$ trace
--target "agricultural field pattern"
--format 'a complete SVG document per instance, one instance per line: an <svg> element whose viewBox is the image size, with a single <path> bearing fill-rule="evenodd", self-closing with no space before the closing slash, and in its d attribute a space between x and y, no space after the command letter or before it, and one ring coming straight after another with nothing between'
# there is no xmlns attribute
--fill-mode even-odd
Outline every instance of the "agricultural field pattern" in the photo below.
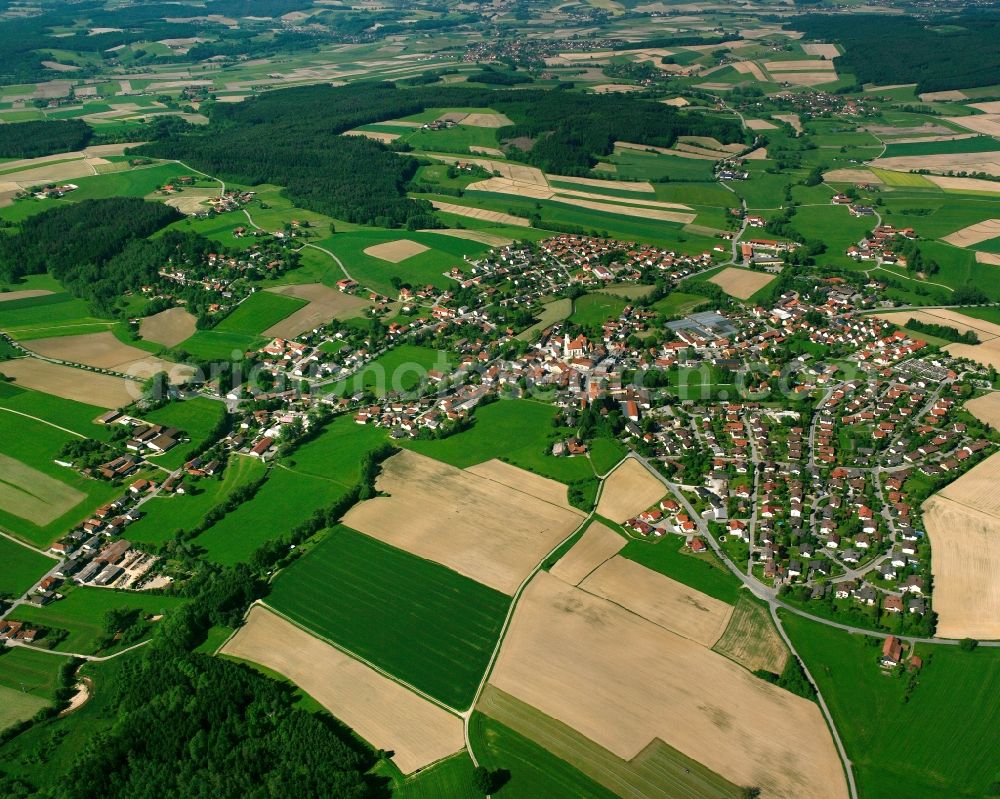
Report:
<svg viewBox="0 0 1000 799"><path fill-rule="evenodd" d="M0 3L0 796L21 799L123 799L210 796L214 799L986 799L1000 796L1000 30L997 4L748 0L710 4L621 0L343 2L327 0L12 0Z"/></svg>

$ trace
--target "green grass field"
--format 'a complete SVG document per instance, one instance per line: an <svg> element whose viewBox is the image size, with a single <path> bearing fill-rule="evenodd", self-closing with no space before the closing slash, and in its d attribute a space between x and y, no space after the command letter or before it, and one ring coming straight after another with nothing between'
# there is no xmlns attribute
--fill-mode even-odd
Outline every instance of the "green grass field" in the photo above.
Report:
<svg viewBox="0 0 1000 799"><path fill-rule="evenodd" d="M988 785L1000 778L1000 695L995 688L1000 682L1000 650L980 648L970 654L950 646L917 645L917 653L925 662L907 702L903 700L907 679L901 672L885 675L877 664L882 642L853 635L782 612L783 625L817 682L855 768L860 796L969 797L986 797Z"/></svg>
<svg viewBox="0 0 1000 799"><path fill-rule="evenodd" d="M258 291L249 297L213 328L219 332L239 334L255 337L261 335L264 331L287 317L307 304L305 300L273 293Z"/></svg>
<svg viewBox="0 0 1000 799"><path fill-rule="evenodd" d="M28 590L42 575L56 564L55 560L38 553L4 537L0 537L0 592L0 596L18 597Z"/></svg>
<svg viewBox="0 0 1000 799"><path fill-rule="evenodd" d="M12 725L29 719L48 704L45 699L17 689L0 685L0 732ZM0 669L3 669L3 661L0 659Z"/></svg>
<svg viewBox="0 0 1000 799"><path fill-rule="evenodd" d="M394 799L463 799L480 799L481 794L476 791L473 784L473 764L467 753L463 752L452 756L394 784L392 792Z"/></svg>
<svg viewBox="0 0 1000 799"><path fill-rule="evenodd" d="M220 503L236 488L249 483L263 475L265 468L261 462L254 458L233 455L221 477L207 478L186 482L187 493L183 495L160 495L153 498L142 506L143 517L128 527L128 539L140 543L161 544L171 539L178 529L189 530L196 526L208 511Z"/></svg>
<svg viewBox="0 0 1000 799"><path fill-rule="evenodd" d="M935 184L926 178L918 174L906 173L880 169L875 168L871 170L885 185L893 187L920 188L936 188Z"/></svg>
<svg viewBox="0 0 1000 799"><path fill-rule="evenodd" d="M372 450L387 441L386 430L370 425L358 425L351 416L341 416L328 425L324 431L316 438L303 445L282 462L283 466L296 472L339 482L345 486L353 486L360 478L360 460L363 453Z"/></svg>
<svg viewBox="0 0 1000 799"><path fill-rule="evenodd" d="M83 494L84 498L50 522L41 525L15 515L7 509L0 509L0 527L41 548L45 547L98 506L114 497L120 490L113 485L84 477L74 470L57 465L54 461L63 445L74 437L47 424L10 413L0 413L0 453L13 459Z"/></svg>
<svg viewBox="0 0 1000 799"><path fill-rule="evenodd" d="M168 452L151 459L156 463L170 469L178 468L187 460L189 455L205 442L225 413L224 403L203 397L196 397L182 402L173 402L143 415L146 421L174 427L186 433L190 441L179 445Z"/></svg>
<svg viewBox="0 0 1000 799"><path fill-rule="evenodd" d="M103 632L103 619L106 612L113 609L141 610L143 614L154 615L167 612L185 601L180 598L133 591L120 591L94 587L80 586L61 590L66 597L41 608L22 606L17 608L15 617L19 620L29 621L53 629L65 630L69 634L58 645L55 651L71 653L96 654L98 641ZM46 639L39 639L39 645L45 645Z"/></svg>
<svg viewBox="0 0 1000 799"><path fill-rule="evenodd" d="M652 304L652 310L669 317L682 316L691 312L708 302L706 298L696 295L679 292L674 292Z"/></svg>
<svg viewBox="0 0 1000 799"><path fill-rule="evenodd" d="M18 386L14 383L0 383L0 407L22 414L39 417L50 423L69 429L89 438L104 440L110 439L110 430L103 425L95 424L93 420L105 413L106 409L59 397L39 391Z"/></svg>
<svg viewBox="0 0 1000 799"><path fill-rule="evenodd" d="M580 296L574 302L574 310L569 319L570 323L590 328L599 328L606 322L618 318L627 304L627 301L612 295L597 293Z"/></svg>
<svg viewBox="0 0 1000 799"><path fill-rule="evenodd" d="M227 360L242 361L246 352L254 349L264 343L263 339L256 336L210 329L197 331L190 337L175 347L175 351L187 353L194 358L206 361Z"/></svg>
<svg viewBox="0 0 1000 799"><path fill-rule="evenodd" d="M266 602L294 620L454 708L463 709L469 705L487 665L509 603L508 597L442 566L414 556L345 527L333 529L321 543L279 575Z"/></svg>
<svg viewBox="0 0 1000 799"><path fill-rule="evenodd" d="M58 683L59 668L66 662L65 658L20 647L0 649L0 686L46 700L51 700ZM20 619L20 614L11 617Z"/></svg>
<svg viewBox="0 0 1000 799"><path fill-rule="evenodd" d="M316 510L326 507L347 493L349 486L330 479L298 473L278 466L271 469L267 480L252 499L230 513L195 539L193 543L196 547L204 549L209 560L227 565L246 561L258 547L308 519Z"/></svg>
<svg viewBox="0 0 1000 799"><path fill-rule="evenodd" d="M392 278L398 278L402 283L414 286L433 285L444 289L456 284L444 275L454 267L464 268L463 255L479 256L490 248L482 243L428 232L387 230L367 227L364 231L338 233L315 243L335 253L347 265L351 275L363 285L392 297L398 293L391 283ZM376 245L408 239L429 249L395 263L366 254L364 250Z"/></svg>
<svg viewBox="0 0 1000 799"><path fill-rule="evenodd" d="M557 458L550 455L552 440L568 435L569 431L551 426L556 412L554 407L528 400L512 400L493 403L476 410L474 427L464 432L438 441L403 441L403 446L420 453L459 467L464 468L495 458L500 458L522 468L562 482L593 478L592 468L586 458Z"/></svg>
<svg viewBox="0 0 1000 799"><path fill-rule="evenodd" d="M52 294L7 301L0 303L0 328L14 339L27 340L53 336L95 332L109 329L115 323L111 320L94 317L85 301L74 298L65 291Z"/></svg>
<svg viewBox="0 0 1000 799"><path fill-rule="evenodd" d="M620 551L620 555L725 602L735 604L738 600L741 583L713 554L696 555L682 553L680 540L677 536L667 535L655 542L632 540Z"/></svg>
<svg viewBox="0 0 1000 799"><path fill-rule="evenodd" d="M1000 143L988 136L976 136L971 138L932 142L888 143L883 157L910 156L941 154L950 154L992 152L1000 150Z"/></svg>
<svg viewBox="0 0 1000 799"><path fill-rule="evenodd" d="M429 370L436 370L446 373L451 370L446 352L422 346L403 344L392 349L385 354L367 364L361 371L327 389L338 395L352 395L357 392L371 389L378 397L390 392L411 391L419 386Z"/></svg>
<svg viewBox="0 0 1000 799"><path fill-rule="evenodd" d="M590 459L597 474L604 474L611 470L628 452L627 447L617 440L603 437L592 440L590 444Z"/></svg>
<svg viewBox="0 0 1000 799"><path fill-rule="evenodd" d="M180 175L191 174L190 170L172 162L90 177L79 178L73 181L79 188L58 202L77 202L87 199L98 199L121 196L144 197Z"/></svg>
<svg viewBox="0 0 1000 799"><path fill-rule="evenodd" d="M470 722L470 734L477 757L483 765L492 770L501 768L509 772L509 781L493 794L499 799L602 799L613 799L617 795L594 782L576 768L560 759L529 739L497 721L479 712L474 712Z"/></svg>

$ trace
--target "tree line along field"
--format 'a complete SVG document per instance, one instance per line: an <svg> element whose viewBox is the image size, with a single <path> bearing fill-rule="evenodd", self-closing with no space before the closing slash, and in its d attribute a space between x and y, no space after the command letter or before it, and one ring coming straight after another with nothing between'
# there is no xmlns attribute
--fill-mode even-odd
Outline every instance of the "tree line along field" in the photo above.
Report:
<svg viewBox="0 0 1000 799"><path fill-rule="evenodd" d="M999 778L1000 740L995 733L1000 725L1000 698L995 690L1000 676L1000 651L986 647L967 653L955 646L917 645L917 653L924 663L910 692L902 668L885 675L878 665L882 640L853 635L783 612L782 623L822 692L855 770L861 797L896 794L915 796L981 797L987 795L989 786Z"/></svg>
<svg viewBox="0 0 1000 799"><path fill-rule="evenodd" d="M128 539L136 542L160 545L171 539L177 530L190 530L200 523L207 512L225 500L233 491L258 479L264 475L265 467L262 462L252 457L235 455L230 457L222 476L192 480L186 483L186 494L158 495L143 505L141 518L129 526Z"/></svg>
<svg viewBox="0 0 1000 799"><path fill-rule="evenodd" d="M314 513L334 503L347 494L358 483L362 456L387 440L384 431L373 426L358 426L348 417L338 417L314 439L303 444L291 455L269 465L265 481L253 496L195 538L193 544L204 551L208 560L229 565L247 561L257 548L310 518Z"/></svg>
<svg viewBox="0 0 1000 799"><path fill-rule="evenodd" d="M453 708L464 709L470 704L488 663L509 603L509 597L437 564L419 558L340 525L318 545L277 577L266 603L311 630Z"/></svg>
<svg viewBox="0 0 1000 799"><path fill-rule="evenodd" d="M135 610L150 616L166 613L182 604L184 600L179 597L161 595L148 592L124 591L84 586L64 590L64 598L45 607L19 606L15 615L17 619L43 626L50 630L63 630L69 634L57 644L55 651L82 654L97 654L98 639L104 634L104 619L106 612L114 610ZM46 642L44 638L38 640L38 646L45 646Z"/></svg>

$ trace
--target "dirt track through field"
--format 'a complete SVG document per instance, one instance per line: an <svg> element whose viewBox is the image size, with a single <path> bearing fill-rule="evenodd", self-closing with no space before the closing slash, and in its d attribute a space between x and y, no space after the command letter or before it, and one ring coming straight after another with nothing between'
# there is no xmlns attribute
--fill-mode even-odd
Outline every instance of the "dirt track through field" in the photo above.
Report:
<svg viewBox="0 0 1000 799"><path fill-rule="evenodd" d="M553 565L549 572L569 584L576 585L607 560L617 554L626 545L626 539L602 523L594 521L588 526L583 536L574 544L572 548Z"/></svg>
<svg viewBox="0 0 1000 799"><path fill-rule="evenodd" d="M34 358L21 358L0 363L0 372L24 386L60 397L110 409L126 406L141 397L141 385L124 379L51 363Z"/></svg>
<svg viewBox="0 0 1000 799"><path fill-rule="evenodd" d="M161 344L167 347L172 347L191 337L196 331L196 320L194 316L182 307L174 307L154 315L143 318L140 323L140 335L146 340Z"/></svg>
<svg viewBox="0 0 1000 799"><path fill-rule="evenodd" d="M385 494L354 506L343 519L345 524L384 542L443 565L506 594L512 594L540 560L582 523L581 514L562 505L553 504L509 486L404 449L384 463L375 487Z"/></svg>
<svg viewBox="0 0 1000 799"><path fill-rule="evenodd" d="M308 304L264 331L262 336L292 339L304 333L329 322L333 319L343 320L361 316L370 303L363 298L336 290L322 284L299 284L266 289L270 292L299 299L308 300Z"/></svg>
<svg viewBox="0 0 1000 799"><path fill-rule="evenodd" d="M259 664L288 678L374 747L393 752L393 760L403 773L407 774L460 750L464 747L463 721L406 688L304 631L261 605L251 607L247 622L222 648L221 653Z"/></svg>
<svg viewBox="0 0 1000 799"><path fill-rule="evenodd" d="M605 480L597 510L598 514L615 522L621 523L635 516L653 505L666 494L666 490L662 483L635 459L629 458L616 468Z"/></svg>
<svg viewBox="0 0 1000 799"><path fill-rule="evenodd" d="M710 648L716 643L726 629L733 609L731 605L709 596L626 558L616 556L611 558L584 579L579 585L581 589L610 601L663 628Z"/></svg>
<svg viewBox="0 0 1000 799"><path fill-rule="evenodd" d="M721 655L658 626L612 603L566 584L542 571L528 585L516 610L490 682L501 690L570 726L623 759L633 759L657 737L736 784L761 786L764 796L786 799L846 799L847 792L841 764L818 705L759 679Z"/></svg>

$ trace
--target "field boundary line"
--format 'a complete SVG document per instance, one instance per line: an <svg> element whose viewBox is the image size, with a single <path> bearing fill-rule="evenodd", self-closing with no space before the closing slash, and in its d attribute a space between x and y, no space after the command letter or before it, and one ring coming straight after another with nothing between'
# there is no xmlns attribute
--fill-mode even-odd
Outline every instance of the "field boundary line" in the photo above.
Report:
<svg viewBox="0 0 1000 799"><path fill-rule="evenodd" d="M0 536L9 540L39 554L43 555L57 561L61 561L61 558L45 550L40 549L22 540L2 529L0 529Z"/></svg>
<svg viewBox="0 0 1000 799"><path fill-rule="evenodd" d="M88 655L80 653L66 652L46 649L23 643L14 645L15 647L19 646L29 650L61 657L74 658L85 660L89 662L105 662L147 645L151 643L152 639L148 639L106 656Z"/></svg>
<svg viewBox="0 0 1000 799"><path fill-rule="evenodd" d="M0 406L0 410L18 415L41 423L70 434L82 439L86 439L86 436L76 431L61 426L36 416L5 407Z"/></svg>
<svg viewBox="0 0 1000 799"><path fill-rule="evenodd" d="M462 713L407 682L388 672L384 669L338 643L310 629L262 600L258 599L249 606L259 605L269 611L313 637L328 644L342 653L361 663L384 677L389 679L445 711L457 717L462 718Z"/></svg>

